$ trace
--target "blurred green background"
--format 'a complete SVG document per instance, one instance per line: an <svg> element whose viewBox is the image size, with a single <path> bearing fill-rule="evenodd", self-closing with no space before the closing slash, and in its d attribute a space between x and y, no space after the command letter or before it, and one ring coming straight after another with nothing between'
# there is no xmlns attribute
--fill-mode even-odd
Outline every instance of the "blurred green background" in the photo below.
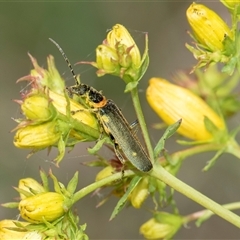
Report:
<svg viewBox="0 0 240 240"><path fill-rule="evenodd" d="M0 151L1 155L0 170L0 203L11 201L18 195L12 186L17 186L19 178L33 177L39 180L39 167L43 167L47 171L50 167L62 183L67 183L77 169L80 173L79 189L94 181L98 169L93 169L82 166L81 162L92 160L94 158L88 155L86 148L93 145L92 143L80 144L70 153L66 155L64 161L60 164L60 168L56 168L50 161L57 155L53 150L49 156L46 151L39 152L28 159L25 159L29 151L21 150L14 147L12 143L14 134L9 132L17 125L11 118L21 117L20 108L12 99L20 99L19 91L25 87L27 83L23 82L16 85L17 79L28 74L32 67L27 52L37 58L40 66L46 67L46 58L50 53L54 56L59 71L66 80L66 85L73 85L74 81L68 68L57 48L48 40L49 36L59 43L73 63L83 60L94 60L95 49L105 38L107 30L117 23L123 24L130 32L143 51L144 43L144 31L149 33L149 42L150 66L140 85L140 94L144 111L152 138L152 142L156 143L161 135L161 131L153 130L150 126L160 120L149 107L145 99L145 91L149 78L157 76L170 79L173 73L180 69L190 69L196 62L183 44L191 41L186 32L189 27L184 13L192 1L82 1L26 2L0 2L0 73L1 85L0 89L1 139ZM139 226L150 218L152 205L150 201L144 205L144 209L140 210L129 208L123 210L116 219L110 222L108 220L117 201L114 197L103 206L99 208L95 207L102 198L98 196L87 196L78 203L76 207L82 223L87 222L87 233L91 239L143 239L139 234ZM212 154L206 154L198 157L190 158L185 161L178 177L182 180L221 204L230 202L239 201L239 171L240 161L228 155L222 156L213 169L206 173L201 171L205 164ZM115 77L108 76L97 79L94 68L86 65L78 65L74 67L76 73L81 74L81 80L97 89L102 90L107 97L113 99L122 110L129 122L134 121L136 117L131 102L130 96L123 94L125 84ZM240 231L236 228L218 217L213 217L198 229L193 223L179 231L175 239L238 239ZM202 207L176 192L176 200L181 214L186 215L202 209ZM205 1L210 8L216 9L226 22L230 22L227 11L219 2ZM0 218L17 219L17 211L1 208L0 213ZM170 153L177 149L175 135L167 143L166 148ZM232 127L239 125L239 120L236 116L229 121ZM107 158L111 158L111 152L104 148L101 153Z"/></svg>

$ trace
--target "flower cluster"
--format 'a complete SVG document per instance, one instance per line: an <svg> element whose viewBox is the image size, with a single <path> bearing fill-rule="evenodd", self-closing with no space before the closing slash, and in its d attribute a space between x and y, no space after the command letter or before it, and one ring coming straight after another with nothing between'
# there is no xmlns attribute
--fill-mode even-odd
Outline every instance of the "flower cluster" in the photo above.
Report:
<svg viewBox="0 0 240 240"><path fill-rule="evenodd" d="M18 188L14 188L20 193L20 201L2 204L2 206L11 208L18 207L21 216L26 222L18 221L4 220L0 222L0 235L1 239L37 239L41 240L46 239L61 239L59 238L68 239L88 239L83 231L85 227L77 225L79 219L71 212L71 208L74 202L74 193L78 180L78 176L76 173L66 188L62 184L58 182L55 176L50 171L50 176L53 181L55 191L50 191L49 189L47 177L46 173L41 170L41 176L43 185L31 178L20 179Z"/></svg>
<svg viewBox="0 0 240 240"><path fill-rule="evenodd" d="M142 77L147 69L149 61L148 52L148 40L146 34L146 45L144 53L141 59L140 51L137 46L132 37L124 26L116 24L108 34L106 38L101 45L96 48L96 62L79 62L90 64L98 69L97 74L99 77L108 74L118 76L123 79L126 83L135 82L139 81Z"/></svg>
<svg viewBox="0 0 240 240"><path fill-rule="evenodd" d="M26 118L22 119L15 119L20 124L13 130L17 130L14 139L14 145L19 148L29 148L33 150L33 153L44 148L57 147L59 151L59 156L55 159L57 163L63 158L66 146L73 147L78 141L91 141L97 139L99 135L98 122L92 113L85 109L85 106L74 100L69 98L65 90L64 82L55 67L53 56L49 56L48 61L48 70L41 68L37 63L36 59L29 55L35 69L31 71L30 75L21 78L17 81L29 80L31 84L31 89L23 94L22 95L22 100L14 100L20 104L22 112Z"/></svg>

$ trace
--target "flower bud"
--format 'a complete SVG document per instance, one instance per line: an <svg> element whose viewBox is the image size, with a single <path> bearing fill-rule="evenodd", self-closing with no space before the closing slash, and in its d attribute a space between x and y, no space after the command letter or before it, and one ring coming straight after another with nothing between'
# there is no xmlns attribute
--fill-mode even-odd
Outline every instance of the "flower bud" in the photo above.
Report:
<svg viewBox="0 0 240 240"><path fill-rule="evenodd" d="M14 225L14 221L10 220L3 220L1 221L0 222L0 239L3 240L20 240L24 239L24 237L27 233L27 231L20 231L22 229L18 229L20 230L18 231L8 229L9 228L17 228L15 224ZM22 224L20 225L26 226L30 223L26 222L19 222L19 221L17 222Z"/></svg>
<svg viewBox="0 0 240 240"><path fill-rule="evenodd" d="M224 40L227 36L231 39L233 38L231 30L229 28L223 20L213 11L205 6L201 4L192 3L189 8L188 8L186 13L188 21L193 31L195 36L199 43L212 52L220 50L220 51L224 50Z"/></svg>
<svg viewBox="0 0 240 240"><path fill-rule="evenodd" d="M99 77L106 74L110 74L118 76L124 80L127 84L132 82L136 82L140 80L147 69L149 61L148 52L148 39L146 33L146 43L145 50L141 59L140 52L136 44L131 36L125 27L117 23L108 34L106 39L104 40L102 44L97 47L96 52L96 62L85 62L83 61L78 63L90 64L98 69L97 74Z"/></svg>
<svg viewBox="0 0 240 240"><path fill-rule="evenodd" d="M180 216L171 214L164 212L160 212L153 218L152 218L143 224L140 228L140 233L143 234L146 239L171 239L181 226L182 224L182 219Z"/></svg>
<svg viewBox="0 0 240 240"><path fill-rule="evenodd" d="M119 73L119 71L118 56L115 50L110 47L106 45L99 45L96 50L96 63L94 66L99 69L97 72L97 74L99 77L105 75L105 74L109 74L118 75Z"/></svg>
<svg viewBox="0 0 240 240"><path fill-rule="evenodd" d="M34 223L41 223L45 220L49 222L51 222L64 215L65 212L64 207L64 199L63 195L60 194L55 192L45 192L27 198L20 201L19 206L20 213L21 217L29 222Z"/></svg>
<svg viewBox="0 0 240 240"><path fill-rule="evenodd" d="M56 111L50 100L45 97L47 96L39 95L33 95L26 98L21 105L21 108L24 114L27 118L31 120L46 121L50 119L55 115L56 115Z"/></svg>
<svg viewBox="0 0 240 240"><path fill-rule="evenodd" d="M148 186L149 182L147 181L149 181L148 177L143 177L138 184L131 193L130 198L131 203L134 208L140 208L144 202L147 198L149 194Z"/></svg>
<svg viewBox="0 0 240 240"><path fill-rule="evenodd" d="M25 127L18 129L14 137L14 145L19 148L26 148L41 149L47 147L52 146L56 144L60 138L62 134L59 130L58 125L56 121L52 122L48 122L40 125L29 125Z"/></svg>
<svg viewBox="0 0 240 240"><path fill-rule="evenodd" d="M106 167L99 172L98 173L96 176L95 182L96 181L98 181L110 176L114 173L115 169L114 171L114 168L110 165Z"/></svg>
<svg viewBox="0 0 240 240"><path fill-rule="evenodd" d="M126 57L128 54L131 58L131 61L135 68L139 68L141 64L141 57L140 52L135 42L128 31L127 30L123 25L117 24L116 24L108 34L107 37L107 42L111 48L116 49L117 53L123 53L119 55L122 56L126 59ZM119 50L123 50L124 47L125 51L121 51L119 52ZM122 59L123 60L120 61L127 62ZM127 55L124 56L124 54L127 54ZM129 62L129 61L130 60L126 61Z"/></svg>
<svg viewBox="0 0 240 240"><path fill-rule="evenodd" d="M56 68L53 56L50 55L47 59L48 69L44 69L39 66L37 61L34 57L29 54L28 54L35 69L31 70L31 74L20 79L18 81L26 80L30 80L33 84L33 88L38 89L42 89L46 87L54 92L63 94L65 90L65 84L58 71Z"/></svg>
<svg viewBox="0 0 240 240"><path fill-rule="evenodd" d="M26 178L24 179L20 179L19 182L18 188L21 190L23 190L32 194L36 194L40 193L45 192L45 190L43 186L34 179L30 178ZM21 199L25 199L27 197L24 194L20 193L20 195Z"/></svg>
<svg viewBox="0 0 240 240"><path fill-rule="evenodd" d="M149 86L147 89L146 95L148 102L153 109L162 119L166 124L170 125L176 122L180 119L182 119L181 125L178 129L177 132L186 137L195 140L204 141L209 140L213 138L213 134L206 129L204 121L206 116L219 130L225 129L225 125L223 120L199 97L187 89L181 87L173 84L163 79L159 78L152 78L149 82Z"/></svg>

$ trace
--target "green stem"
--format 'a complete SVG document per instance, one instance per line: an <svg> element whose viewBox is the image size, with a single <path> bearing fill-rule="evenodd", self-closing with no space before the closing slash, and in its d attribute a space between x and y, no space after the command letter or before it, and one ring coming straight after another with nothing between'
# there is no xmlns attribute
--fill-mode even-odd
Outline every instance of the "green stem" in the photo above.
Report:
<svg viewBox="0 0 240 240"><path fill-rule="evenodd" d="M163 182L184 195L203 206L206 210L202 211L194 216L190 215L186 217L189 221L198 218L204 214L208 214L209 217L214 214L216 214L237 227L240 228L240 217L227 209L235 209L240 208L240 203L236 203L228 204L222 206L186 184L172 175L159 165L158 167L154 166L153 170L149 174L153 177ZM82 198L88 194L99 188L104 186L109 183L121 180L123 174L119 172L87 186L74 194L73 203L75 203ZM132 170L127 170L124 174L125 178L131 176L135 174Z"/></svg>
<svg viewBox="0 0 240 240"><path fill-rule="evenodd" d="M121 181L122 179L122 172L118 172L120 173L116 173L110 176L98 181L91 184L86 187L83 188L74 194L73 201L73 203L75 203L88 194L99 188L100 188L112 182L117 181ZM135 174L134 172L130 170L126 170L125 172L124 170L124 177L126 177L131 176Z"/></svg>
<svg viewBox="0 0 240 240"><path fill-rule="evenodd" d="M171 163L174 164L187 158L188 157L195 155L199 153L203 153L211 151L216 151L221 149L225 146L222 144L211 143L209 144L204 144L196 146L186 149L176 152L172 154L171 155ZM160 159L160 162L163 163L163 161L166 161L165 157L163 155Z"/></svg>
<svg viewBox="0 0 240 240"><path fill-rule="evenodd" d="M146 145L147 151L148 149L149 156L153 163L154 159L154 155L153 150L150 140L150 139L147 128L146 124L142 110L140 103L139 97L138 94L138 90L139 89L135 88L131 91L131 95L132 97L133 103L135 110L143 136Z"/></svg>
<svg viewBox="0 0 240 240"><path fill-rule="evenodd" d="M150 175L158 179L189 198L206 208L210 210L227 221L240 228L240 217L232 212L228 210L204 195L175 177L168 172L162 167L159 165L158 167L154 167L152 171L151 170Z"/></svg>

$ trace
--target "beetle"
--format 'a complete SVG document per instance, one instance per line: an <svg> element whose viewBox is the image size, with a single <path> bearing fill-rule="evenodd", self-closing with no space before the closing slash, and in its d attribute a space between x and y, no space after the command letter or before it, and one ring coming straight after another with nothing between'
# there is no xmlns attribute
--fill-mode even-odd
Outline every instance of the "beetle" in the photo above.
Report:
<svg viewBox="0 0 240 240"><path fill-rule="evenodd" d="M85 84L79 82L76 76L69 60L66 55L62 49L54 40L50 39L56 46L59 50L63 56L69 67L72 73L76 83L76 85L72 86L66 88L70 96L72 96L75 94L86 99L86 102L95 113L98 120L106 133L114 143L114 148L116 155L124 165L126 157L138 170L144 172L149 172L153 167L148 155L147 154L139 141L133 132L129 124L125 118L116 104L111 100L102 95L102 93L98 91L94 88Z"/></svg>

